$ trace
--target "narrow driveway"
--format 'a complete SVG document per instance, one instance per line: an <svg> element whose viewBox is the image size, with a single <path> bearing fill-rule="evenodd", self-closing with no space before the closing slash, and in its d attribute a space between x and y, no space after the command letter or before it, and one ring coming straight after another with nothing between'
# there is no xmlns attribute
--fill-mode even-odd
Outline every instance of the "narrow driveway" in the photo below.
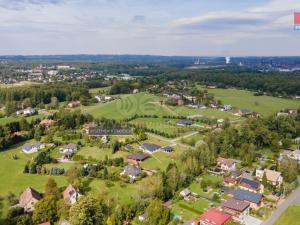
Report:
<svg viewBox="0 0 300 225"><path fill-rule="evenodd" d="M262 225L272 225L278 220L281 215L290 205L295 204L299 204L300 202L300 186L298 186L292 193L272 214ZM298 182L300 182L300 177L298 177Z"/></svg>

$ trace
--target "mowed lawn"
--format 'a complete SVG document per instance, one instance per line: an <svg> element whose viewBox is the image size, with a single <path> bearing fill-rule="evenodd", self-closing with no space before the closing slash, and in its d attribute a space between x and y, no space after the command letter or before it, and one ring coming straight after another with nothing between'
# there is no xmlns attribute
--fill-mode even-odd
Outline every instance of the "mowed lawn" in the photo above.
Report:
<svg viewBox="0 0 300 225"><path fill-rule="evenodd" d="M300 205L291 205L293 206L289 206L286 211L282 214L278 220L274 225L286 225L284 224L291 225L300 225Z"/></svg>
<svg viewBox="0 0 300 225"><path fill-rule="evenodd" d="M105 103L97 103L90 106L82 106L82 110L92 115L96 118L106 117L112 119L120 120L134 116L135 114L142 115L156 115L160 116L167 115L171 114L164 107L159 104L159 102L162 98L151 94L143 93L127 95L120 95L121 99L118 99L111 102Z"/></svg>
<svg viewBox="0 0 300 225"><path fill-rule="evenodd" d="M198 199L194 202L188 202L184 200L181 200L177 202L172 205L172 211L176 216L180 216L182 220L188 221L189 220L197 218L209 207L209 201L207 201L203 199Z"/></svg>
<svg viewBox="0 0 300 225"><path fill-rule="evenodd" d="M49 177L49 176L44 175L24 174L23 171L26 162L36 155L32 154L26 155L28 154L21 153L21 148L18 146L5 151L0 153L0 163L2 167L0 171L0 178L2 182L0 182L0 196L5 196L9 191L14 193L18 195L25 189L30 186L34 188L39 191L43 191L46 183ZM59 186L65 186L67 183L65 176L51 176L55 179ZM15 154L20 158L16 160L13 160L12 157Z"/></svg>
<svg viewBox="0 0 300 225"><path fill-rule="evenodd" d="M97 160L104 160L106 156L109 158L114 158L123 157L125 160L128 153L123 151L119 151L113 154L112 151L112 149L108 148L101 148L93 146L92 147L88 146L85 146L80 149L77 154L80 155L85 156L83 157L87 158L91 157Z"/></svg>
<svg viewBox="0 0 300 225"><path fill-rule="evenodd" d="M175 135L177 136L185 133L191 130L190 128L181 126L177 126L176 123L179 121L175 119L156 118L138 118L129 122L131 123L140 126L166 133L171 135Z"/></svg>
<svg viewBox="0 0 300 225"><path fill-rule="evenodd" d="M0 118L0 125L4 125L8 123L19 121L23 118L25 118L28 122L32 122L31 121L39 118L40 119L44 118L46 116L42 115L33 115L35 116L24 117L16 116L12 116Z"/></svg>
<svg viewBox="0 0 300 225"><path fill-rule="evenodd" d="M294 100L279 98L268 96L253 96L253 92L241 90L233 89L209 89L208 92L214 94L216 99L221 100L223 104L230 104L239 109L242 108L246 108L252 111L258 112L266 116L270 115L283 109L289 108L293 108L295 109L300 108L300 100Z"/></svg>

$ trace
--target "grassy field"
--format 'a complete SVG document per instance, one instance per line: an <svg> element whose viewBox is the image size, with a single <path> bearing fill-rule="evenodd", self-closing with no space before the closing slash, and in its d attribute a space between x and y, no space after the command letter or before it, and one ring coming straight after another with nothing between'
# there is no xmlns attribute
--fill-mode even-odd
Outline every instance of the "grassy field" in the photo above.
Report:
<svg viewBox="0 0 300 225"><path fill-rule="evenodd" d="M159 105L160 97L153 95L145 93L141 93L133 95L122 95L120 99L110 102L102 104L100 103L89 106L82 106L82 110L92 115L96 118L106 117L107 118L121 120L132 116L136 114L143 115L156 115L160 116L165 115L171 115L163 107Z"/></svg>
<svg viewBox="0 0 300 225"><path fill-rule="evenodd" d="M209 93L215 94L215 98L221 100L223 104L230 104L237 108L246 108L252 111L258 112L266 116L286 108L300 108L300 101L279 98L268 96L254 96L252 92L242 90L232 89L208 89Z"/></svg>
<svg viewBox="0 0 300 225"><path fill-rule="evenodd" d="M126 157L128 153L123 151L119 151L114 154L112 154L112 150L107 148L100 149L99 147L93 147L85 146L80 149L77 154L86 157L86 158L91 157L97 160L104 160L106 156L110 158L124 157L124 158Z"/></svg>
<svg viewBox="0 0 300 225"><path fill-rule="evenodd" d="M10 117L6 117L0 118L0 125L4 125L8 123L13 122L19 121L23 118L19 116L18 117L16 116L8 116ZM33 121L32 120L40 118L40 119L45 117L45 115L33 115L35 116L23 117L29 122Z"/></svg>
<svg viewBox="0 0 300 225"><path fill-rule="evenodd" d="M109 91L111 87L109 86L110 87L95 88L89 89L89 93L93 95L95 95L101 93L105 93Z"/></svg>
<svg viewBox="0 0 300 225"><path fill-rule="evenodd" d="M177 136L181 135L191 130L189 129L191 128L178 126L176 124L178 120L174 119L156 118L137 118L137 119L130 121L130 123L151 129L158 130L158 131L173 135L173 134Z"/></svg>
<svg viewBox="0 0 300 225"><path fill-rule="evenodd" d="M189 202L182 200L175 203L172 207L172 211L175 215L179 215L180 216L182 220L190 220L194 218L198 218L200 215L202 213L208 208L209 204L209 202L205 200L201 199L199 199L194 202Z"/></svg>
<svg viewBox="0 0 300 225"><path fill-rule="evenodd" d="M287 210L282 214L278 220L274 225L282 225L286 224L291 225L300 225L300 205L291 205L293 206L289 206Z"/></svg>
<svg viewBox="0 0 300 225"><path fill-rule="evenodd" d="M106 182L107 181L101 180L93 180L90 184L91 192L89 192L93 195L102 194L108 196L117 200L121 202L122 203L127 203L131 201L134 197L137 190L138 182L133 184L125 184L125 185L120 182L114 182L114 185L111 187L107 187Z"/></svg>
<svg viewBox="0 0 300 225"><path fill-rule="evenodd" d="M215 118L219 119L220 118L224 119L227 118L231 120L234 120L239 119L239 118L235 116L230 112L223 112L209 108L205 109L197 109L189 108L185 106L180 106L182 107L168 107L177 115L189 116L196 115L201 115L205 117L211 118Z"/></svg>
<svg viewBox="0 0 300 225"><path fill-rule="evenodd" d="M32 154L26 155L28 154L21 153L20 145L9 149L6 151L0 153L0 165L3 167L0 171L0 180L1 178L0 187L0 196L5 197L8 192L12 192L17 196L29 186L41 192L43 192L47 181L50 176L43 175L28 174L24 174L23 171L26 162L37 154ZM67 180L65 176L51 176L57 182L59 186L67 186ZM8 209L6 202L4 203L4 216ZM12 157L15 153L18 157L18 160L13 160Z"/></svg>

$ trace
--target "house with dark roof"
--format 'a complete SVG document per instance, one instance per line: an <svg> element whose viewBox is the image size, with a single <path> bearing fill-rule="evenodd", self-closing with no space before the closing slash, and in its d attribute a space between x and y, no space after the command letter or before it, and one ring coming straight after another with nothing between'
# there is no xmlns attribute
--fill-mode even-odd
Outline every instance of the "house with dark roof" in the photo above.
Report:
<svg viewBox="0 0 300 225"><path fill-rule="evenodd" d="M120 175L121 175L124 176L122 175L128 176L133 182L142 172L142 171L140 167L136 165L132 165L130 164L126 166L125 166L123 170Z"/></svg>
<svg viewBox="0 0 300 225"><path fill-rule="evenodd" d="M225 213L214 208L210 208L204 212L200 217L200 225L224 225L231 220L231 215Z"/></svg>
<svg viewBox="0 0 300 225"><path fill-rule="evenodd" d="M149 157L147 154L137 153L133 154L131 154L127 156L127 160L130 164L134 164L138 165L139 164L145 160Z"/></svg>
<svg viewBox="0 0 300 225"><path fill-rule="evenodd" d="M246 190L240 189L238 189L234 191L234 197L235 199L247 202L250 204L250 208L252 208L256 210L261 207L263 206L262 200L263 196L262 194L248 191Z"/></svg>
<svg viewBox="0 0 300 225"><path fill-rule="evenodd" d="M192 120L185 119L181 119L183 120L179 120L177 124L179 126L190 126L194 123L193 122Z"/></svg>
<svg viewBox="0 0 300 225"><path fill-rule="evenodd" d="M41 194L34 189L30 187L28 187L21 195L19 199L19 206L23 208L25 212L30 212L34 211L34 205L42 198Z"/></svg>
<svg viewBox="0 0 300 225"><path fill-rule="evenodd" d="M240 109L238 113L240 116L247 116L251 114L251 111L247 109Z"/></svg>
<svg viewBox="0 0 300 225"><path fill-rule="evenodd" d="M25 154L29 154L37 152L42 149L45 148L45 145L39 142L36 142L32 144L28 143L24 144L22 147L22 152L27 153Z"/></svg>
<svg viewBox="0 0 300 225"><path fill-rule="evenodd" d="M145 152L147 152L151 154L160 150L161 146L154 144L149 143L145 143L141 145L140 144L140 149Z"/></svg>
<svg viewBox="0 0 300 225"><path fill-rule="evenodd" d="M239 183L239 188L250 191L259 193L263 193L264 189L263 185L258 181L254 180L253 180L246 178L242 177Z"/></svg>
<svg viewBox="0 0 300 225"><path fill-rule="evenodd" d="M223 212L228 214L232 216L233 220L234 220L240 223L244 224L244 222L245 218L249 215L250 209L250 204L246 202L234 199L228 199L230 200L223 201L221 204L221 208Z"/></svg>

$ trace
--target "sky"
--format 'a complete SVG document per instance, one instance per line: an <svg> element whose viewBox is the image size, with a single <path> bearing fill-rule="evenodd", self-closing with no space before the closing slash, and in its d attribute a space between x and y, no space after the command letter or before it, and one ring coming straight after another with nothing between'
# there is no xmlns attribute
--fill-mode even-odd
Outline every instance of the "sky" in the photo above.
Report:
<svg viewBox="0 0 300 225"><path fill-rule="evenodd" d="M162 55L211 56L300 56L300 31L294 31L293 12L300 12L300 0L0 0L0 55L88 54L139 54Z"/></svg>

